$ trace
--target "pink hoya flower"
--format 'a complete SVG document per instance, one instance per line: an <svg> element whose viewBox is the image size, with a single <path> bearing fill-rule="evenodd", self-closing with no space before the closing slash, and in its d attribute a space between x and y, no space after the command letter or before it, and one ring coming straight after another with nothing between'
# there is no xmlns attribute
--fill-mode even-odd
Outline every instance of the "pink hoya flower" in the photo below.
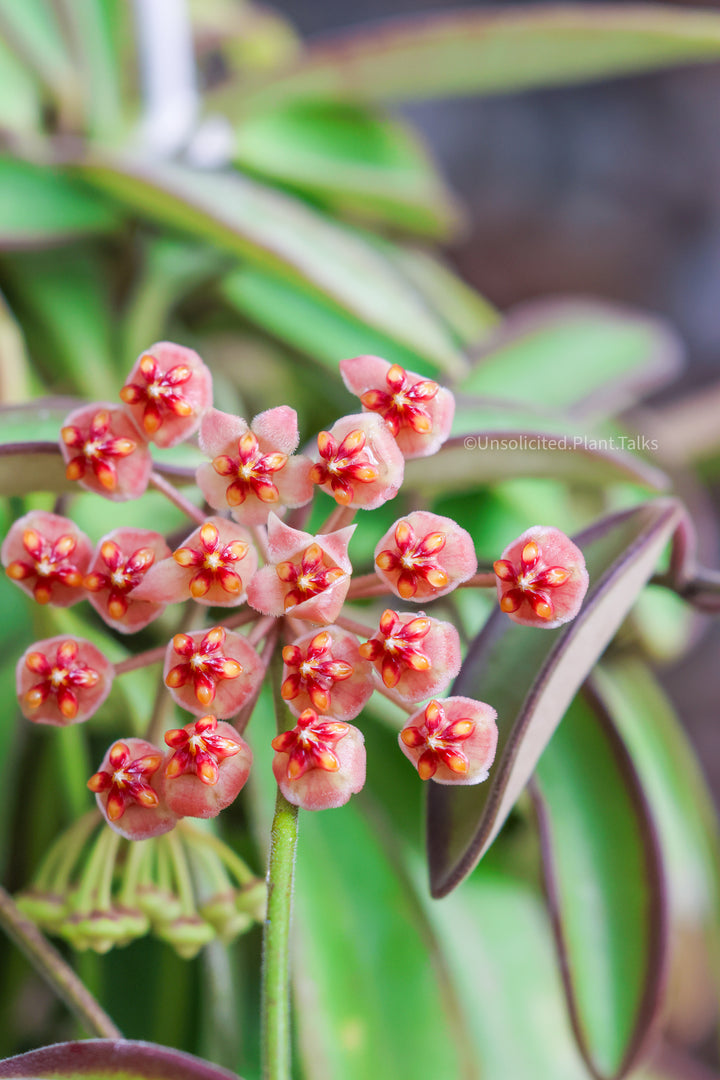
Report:
<svg viewBox="0 0 720 1080"><path fill-rule="evenodd" d="M21 517L12 525L0 549L0 556L8 577L41 604L51 603L65 608L84 598L83 578L91 560L92 546L86 535L70 519L37 509Z"/></svg>
<svg viewBox="0 0 720 1080"><path fill-rule="evenodd" d="M254 692L263 676L264 669L259 657L243 636L218 626L206 632L200 631L175 635L167 647L164 673L165 681L175 701L194 715L203 715L211 704L217 718L226 718L236 713Z"/></svg>
<svg viewBox="0 0 720 1080"><path fill-rule="evenodd" d="M61 635L34 643L19 659L16 670L16 688L21 710L24 716L31 721L60 726L84 721L97 711L109 695L114 675L113 666L95 646L81 638L65 635Z"/></svg>
<svg viewBox="0 0 720 1080"><path fill-rule="evenodd" d="M284 648L282 653L284 662L281 692L293 714L298 715L310 706L319 713L330 714L338 720L350 720L358 715L374 691L370 664L362 657L356 636L336 626L330 626L320 631L312 630Z"/></svg>
<svg viewBox="0 0 720 1080"><path fill-rule="evenodd" d="M191 598L203 605L229 607L240 605L247 597L246 586L257 570L257 554L248 532L238 524L221 517L212 517L193 532L171 556L158 563L149 570L137 595L142 598L155 601L178 602Z"/></svg>
<svg viewBox="0 0 720 1080"><path fill-rule="evenodd" d="M299 716L296 727L277 736L271 743L276 752L272 766L275 778L282 793L289 802L308 810L318 810L342 806L364 786L366 771L366 756L363 734L353 725L337 721L328 716L319 716L313 709L307 709Z"/></svg>
<svg viewBox="0 0 720 1080"><path fill-rule="evenodd" d="M198 429L202 416L212 404L212 379L210 371L195 351L166 341L155 344L138 358L120 392L120 396L133 420L146 439L154 442L160 447L168 447L184 441Z"/></svg>
<svg viewBox="0 0 720 1080"><path fill-rule="evenodd" d="M268 520L268 550L269 564L258 571L248 586L248 603L264 614L278 616L289 612L294 617L318 623L332 623L340 612L349 587L352 568L347 553L349 542L356 526L351 526L326 534L312 535L285 525L276 515L271 514Z"/></svg>
<svg viewBox="0 0 720 1080"><path fill-rule="evenodd" d="M340 371L347 388L361 400L364 408L381 416L397 441L398 446L405 458L425 457L435 453L450 435L455 405L452 393L435 382L376 356L365 355L340 361Z"/></svg>
<svg viewBox="0 0 720 1080"><path fill-rule="evenodd" d="M157 747L141 738L132 737L113 744L106 753L99 770L88 781L87 787L95 793L98 806L109 825L122 836L131 840L141 840L161 835L174 827L179 818L166 805L164 797L164 776L160 767L163 761L163 754Z"/></svg>
<svg viewBox="0 0 720 1080"><path fill-rule="evenodd" d="M472 785L485 780L495 756L498 735L496 723L496 711L485 703L462 697L450 697L441 701L433 700L409 719L399 734L400 749L418 770L422 780L432 779L441 784Z"/></svg>
<svg viewBox="0 0 720 1080"><path fill-rule="evenodd" d="M296 411L287 405L265 411L255 417L249 429L245 420L213 409L206 414L201 425L199 438L201 450L213 458L212 462L199 466L196 479L209 505L220 510L231 509L233 518L245 525L265 524L271 509L303 506L313 496L310 476L311 460L303 455L294 455L299 439Z"/></svg>
<svg viewBox="0 0 720 1080"><path fill-rule="evenodd" d="M375 562L378 574L392 592L404 599L419 603L448 593L475 574L477 567L477 560L470 534L450 519L427 511L414 511L391 527L378 544L375 551Z"/></svg>
<svg viewBox="0 0 720 1080"><path fill-rule="evenodd" d="M449 623L420 614L398 613L388 609L381 616L378 633L359 647L361 655L372 661L385 686L394 689L399 697L410 702L421 701L444 690L458 673L461 665L460 639L457 630Z"/></svg>
<svg viewBox="0 0 720 1080"><path fill-rule="evenodd" d="M165 732L165 742L174 752L165 766L165 788L167 805L178 815L205 818L213 817L234 801L247 780L252 762L252 751L232 725L218 721L214 715L207 715L182 728Z"/></svg>
<svg viewBox="0 0 720 1080"><path fill-rule="evenodd" d="M403 481L404 469L404 458L389 430L379 417L369 414L359 414L344 417L338 420L329 431L321 431L318 436L318 454L310 478L341 505L371 510L395 497Z"/></svg>
<svg viewBox="0 0 720 1080"><path fill-rule="evenodd" d="M564 533L553 527L536 526L529 529L505 549L501 558L494 563L500 607L513 621L526 625L555 628L573 619L579 611L588 588L589 578L582 552Z"/></svg>
<svg viewBox="0 0 720 1080"><path fill-rule="evenodd" d="M100 540L84 580L85 587L90 593L89 600L104 621L122 633L130 633L140 630L161 614L165 607L166 599L153 602L138 598L137 591L155 560L165 558L171 553L162 535L153 531L134 528L119 528L109 533Z"/></svg>
<svg viewBox="0 0 720 1080"><path fill-rule="evenodd" d="M78 481L82 487L100 494L114 501L123 501L138 497L146 490L152 469L152 462L147 444L124 409L107 403L91 403L71 412L61 430L60 446L66 465L66 477Z"/></svg>

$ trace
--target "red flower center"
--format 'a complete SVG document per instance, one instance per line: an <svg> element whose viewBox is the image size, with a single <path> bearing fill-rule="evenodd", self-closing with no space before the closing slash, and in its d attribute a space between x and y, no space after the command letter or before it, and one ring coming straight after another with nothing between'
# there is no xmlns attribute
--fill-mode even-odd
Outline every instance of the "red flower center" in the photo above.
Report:
<svg viewBox="0 0 720 1080"><path fill-rule="evenodd" d="M339 504L348 505L354 498L354 483L370 483L377 480L379 475L378 469L363 452L366 444L366 435L361 429L355 429L348 433L339 445L329 432L323 431L318 434L318 450L323 460L312 467L310 477L313 483L323 485L329 484L334 497Z"/></svg>
<svg viewBox="0 0 720 1080"><path fill-rule="evenodd" d="M210 521L202 526L199 535L199 544L197 548L183 547L174 552L173 558L181 567L197 569L189 584L192 597L199 598L206 595L214 582L219 582L225 592L236 595L242 591L243 584L240 576L233 568L233 564L242 559L248 551L248 544L242 541L236 541L226 545L221 544L218 530Z"/></svg>
<svg viewBox="0 0 720 1080"><path fill-rule="evenodd" d="M187 773L195 773L202 782L208 785L216 785L219 775L219 766L224 759L236 755L241 749L240 744L216 733L217 721L215 716L209 715L184 728L171 730L165 733L165 743L176 750L166 767L165 776L171 779Z"/></svg>
<svg viewBox="0 0 720 1080"><path fill-rule="evenodd" d="M376 564L382 571L399 572L397 587L400 596L406 599L416 595L419 581L425 581L434 589L444 588L448 583L448 575L435 557L445 547L446 541L446 534L442 532L429 533L419 540L408 521L402 519L396 526L394 535L396 546L395 552L388 549L380 552L376 558Z"/></svg>
<svg viewBox="0 0 720 1080"><path fill-rule="evenodd" d="M226 491L226 500L231 507L241 505L251 493L263 502L270 503L278 501L279 492L271 477L284 468L289 458L285 453L275 452L264 455L260 452L258 440L252 432L247 432L238 441L238 457L223 455L216 457L211 463L218 475L235 478Z"/></svg>
<svg viewBox="0 0 720 1080"><path fill-rule="evenodd" d="M272 746L276 751L288 753L287 777L289 781L297 779L310 769L318 768L332 772L339 770L339 761L333 749L336 743L349 732L349 724L338 721L320 719L312 708L302 711L295 728L279 735L272 740Z"/></svg>
<svg viewBox="0 0 720 1080"><path fill-rule="evenodd" d="M71 425L61 428L61 437L66 446L77 451L77 455L68 462L66 469L66 477L71 480L78 480L84 476L89 465L102 486L111 491L117 486L117 472L113 459L126 457L136 449L137 443L131 439L122 437L114 437L110 428L110 415L108 411L102 410L94 415L87 434L83 433L80 428Z"/></svg>
<svg viewBox="0 0 720 1080"><path fill-rule="evenodd" d="M547 590L559 587L569 579L571 571L560 566L542 567L542 551L537 543L531 540L526 543L521 552L520 565L517 570L509 560L501 559L494 562L494 571L500 580L513 586L502 597L500 601L501 610L510 613L517 611L524 601L528 602L536 616L544 620L550 620L554 617L555 609Z"/></svg>
<svg viewBox="0 0 720 1080"><path fill-rule="evenodd" d="M388 609L382 615L379 626L379 635L360 645L359 650L362 656L371 661L382 660L381 671L383 682L389 688L396 687L404 670L425 671L431 667L431 660L418 646L430 629L432 620L423 616L417 617L404 624L396 613Z"/></svg>
<svg viewBox="0 0 720 1080"><path fill-rule="evenodd" d="M326 631L322 631L312 638L305 653L296 645L285 646L282 652L284 663L293 672L282 682L281 693L284 700L293 700L303 689L307 692L314 708L322 712L327 712L331 702L331 693L334 683L349 678L353 672L353 667L349 663L332 658L332 636Z"/></svg>
<svg viewBox="0 0 720 1080"><path fill-rule="evenodd" d="M432 380L420 380L412 385L406 371L399 365L393 364L387 372L386 379L388 390L372 389L361 395L361 402L368 410L379 413L383 418L395 437L402 427L411 427L416 433L427 434L432 433L433 423L429 412L423 407L423 403L432 400L439 392L439 385Z"/></svg>
<svg viewBox="0 0 720 1080"><path fill-rule="evenodd" d="M108 588L107 610L111 618L120 619L126 614L129 604L128 595L141 581L155 559L155 555L151 548L138 548L125 559L119 546L114 541L105 541L100 547L100 555L108 570L107 574L95 571L85 576L84 585L89 591L97 592Z"/></svg>
<svg viewBox="0 0 720 1080"><path fill-rule="evenodd" d="M191 416L194 410L189 401L178 392L178 388L189 381L192 376L192 369L186 365L178 364L162 374L153 355L147 354L140 359L139 371L146 385L131 383L124 386L120 392L121 399L126 403L132 405L144 403L143 420L143 428L149 436L154 435L163 423L164 415L169 413L181 417Z"/></svg>
<svg viewBox="0 0 720 1080"><path fill-rule="evenodd" d="M449 722L440 701L433 700L426 706L423 724L419 726L408 726L401 731L401 739L406 746L415 749L425 748L417 763L419 775L424 780L432 777L441 763L460 775L467 773L469 766L468 758L456 745L471 736L475 729L475 722L469 718L460 718Z"/></svg>
<svg viewBox="0 0 720 1080"><path fill-rule="evenodd" d="M125 743L119 742L112 747L109 756L109 761L112 771L103 770L96 773L89 780L87 786L93 792L108 792L107 813L111 821L116 821L123 815L128 805L135 803L146 808L156 807L159 803L158 795L146 781L156 772L162 761L162 756L159 752L142 756L132 761L129 748Z"/></svg>
<svg viewBox="0 0 720 1080"><path fill-rule="evenodd" d="M324 552L318 544L311 544L302 555L299 564L289 561L277 564L276 572L281 581L292 586L285 597L284 605L287 610L320 593L344 576L344 571L338 567L326 565Z"/></svg>
<svg viewBox="0 0 720 1080"><path fill-rule="evenodd" d="M83 575L69 559L77 547L77 540L72 535L63 535L53 542L47 541L36 529L26 529L22 537L22 543L31 561L17 560L10 562L6 569L6 573L12 580L21 581L34 577L38 578L33 587L33 596L38 603L45 604L51 600L54 582L75 589L83 584Z"/></svg>
<svg viewBox="0 0 720 1080"><path fill-rule="evenodd" d="M84 690L96 686L100 678L99 673L84 662L78 661L79 647L76 641L68 640L61 643L56 652L54 665L44 653L34 652L28 654L25 661L27 669L40 677L41 681L29 689L25 695L25 702L32 709L39 708L51 694L56 696L58 707L62 715L68 720L74 719L77 714L79 705L78 693Z"/></svg>
<svg viewBox="0 0 720 1080"><path fill-rule="evenodd" d="M221 627L215 627L206 633L198 645L188 634L176 634L173 639L173 646L176 653L184 658L185 662L172 668L165 679L166 685L174 689L180 688L191 681L198 701L206 707L215 699L216 685L220 680L237 678L242 672L242 666L234 659L224 656L220 650L225 640L225 630Z"/></svg>

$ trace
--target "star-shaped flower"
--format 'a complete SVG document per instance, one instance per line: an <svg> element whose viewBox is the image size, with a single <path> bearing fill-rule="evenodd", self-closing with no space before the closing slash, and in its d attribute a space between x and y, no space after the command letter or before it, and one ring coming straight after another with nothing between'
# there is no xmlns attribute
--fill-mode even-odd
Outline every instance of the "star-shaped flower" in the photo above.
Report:
<svg viewBox="0 0 720 1080"><path fill-rule="evenodd" d="M398 446L405 458L423 457L435 453L450 434L454 411L454 398L451 392L435 382L376 356L366 355L340 361L340 371L347 388L359 397L364 408L380 415L397 441Z"/></svg>
<svg viewBox="0 0 720 1080"><path fill-rule="evenodd" d="M574 618L582 604L589 582L584 558L579 548L560 530L550 527L534 526L505 549L501 558L494 563L500 607L514 621L527 625L555 628Z"/></svg>
<svg viewBox="0 0 720 1080"><path fill-rule="evenodd" d="M203 605L228 607L240 605L246 598L246 586L257 570L257 554L248 532L238 524L221 517L213 517L189 535L171 557L156 564L148 573L137 595L142 598L157 601L164 597L166 602L179 602L191 598Z"/></svg>
<svg viewBox="0 0 720 1080"><path fill-rule="evenodd" d="M269 564L258 571L248 587L248 602L264 614L281 615L290 611L294 617L320 623L332 623L339 613L348 590L352 568L347 555L348 544L355 526L316 536L289 527L272 513L268 520L268 554Z"/></svg>
<svg viewBox="0 0 720 1080"><path fill-rule="evenodd" d="M226 718L238 711L255 690L263 674L263 666L257 654L242 635L217 626L206 632L198 631L187 634L176 634L168 646L165 662L165 682L177 703L196 715L203 715L211 703L217 718Z"/></svg>
<svg viewBox="0 0 720 1080"><path fill-rule="evenodd" d="M108 750L98 771L88 780L87 787L95 793L98 806L109 825L128 839L146 839L169 831L177 822L177 815L168 808L164 800L162 770L163 753L156 747L142 738L132 737L115 743Z"/></svg>
<svg viewBox="0 0 720 1080"><path fill-rule="evenodd" d="M204 417L200 431L200 448L213 459L197 469L197 482L210 505L219 510L230 509L235 520L247 525L262 524L267 521L270 510L304 505L312 496L312 484L309 477L311 465L309 458L294 453L299 441L297 413L286 405L256 415L250 428L243 419L212 409Z"/></svg>
<svg viewBox="0 0 720 1080"><path fill-rule="evenodd" d="M341 806L364 785L366 764L363 734L352 725L318 714L312 709L306 709L299 715L296 727L277 736L271 741L274 749L273 771L278 785L287 800L306 809L317 810Z"/></svg>
<svg viewBox="0 0 720 1080"><path fill-rule="evenodd" d="M186 439L198 429L203 414L212 403L212 380L210 372L197 353L188 348L168 342L161 342L153 345L139 357L119 395L145 438L162 447L172 446Z"/></svg>
<svg viewBox="0 0 720 1080"><path fill-rule="evenodd" d="M3 542L0 555L8 577L41 604L51 603L61 607L69 606L86 597L82 588L84 575L90 562L92 547L87 537L70 519L43 511L31 511L13 524Z"/></svg>
<svg viewBox="0 0 720 1080"><path fill-rule="evenodd" d="M388 609L381 617L377 634L360 646L360 654L373 663L385 686L394 689L399 697L407 701L420 701L444 690L460 669L461 659L459 635L451 624L420 614L398 613Z"/></svg>
<svg viewBox="0 0 720 1080"><path fill-rule="evenodd" d="M379 576L395 594L404 599L418 602L444 595L472 576L478 567L471 536L451 519L424 511L415 511L396 523L380 541L376 547L375 562Z"/></svg>
<svg viewBox="0 0 720 1080"><path fill-rule="evenodd" d="M336 626L330 626L319 632L311 631L283 649L284 666L281 693L292 711L298 715L310 706L321 713L330 713L338 720L351 720L360 713L373 691L372 671L368 662L361 656L357 640L352 634Z"/></svg>
<svg viewBox="0 0 720 1080"><path fill-rule="evenodd" d="M340 505L368 509L376 508L394 497L402 484L404 472L404 459L387 427L379 417L367 413L344 417L337 421L330 430L318 434L318 457L312 468L311 479L336 500Z"/></svg>
<svg viewBox="0 0 720 1080"><path fill-rule="evenodd" d="M82 487L100 494L114 501L122 501L138 497L147 487L153 464L146 443L123 408L104 403L94 403L75 410L67 418L61 430L60 448L66 463L66 477L78 481Z"/></svg>
<svg viewBox="0 0 720 1080"><path fill-rule="evenodd" d="M215 816L234 801L247 779L252 761L252 753L248 745L230 724L216 719L215 715L207 715L182 728L166 732L165 741L174 751L165 768L165 793L168 806L179 815L206 818Z"/></svg>
<svg viewBox="0 0 720 1080"><path fill-rule="evenodd" d="M422 780L432 779L439 783L469 785L478 783L487 778L489 767L494 759L497 741L496 711L487 704L462 697L451 697L441 701L434 700L409 719L399 735L399 747L417 769Z"/></svg>
<svg viewBox="0 0 720 1080"><path fill-rule="evenodd" d="M170 551L162 535L153 531L133 528L119 528L104 536L99 543L84 580L85 588L90 592L89 601L104 620L122 633L131 633L143 628L160 615L165 608L165 599L152 602L139 598L138 590L156 559L163 559L170 555Z"/></svg>
<svg viewBox="0 0 720 1080"><path fill-rule="evenodd" d="M96 711L108 696L113 680L113 666L94 645L84 639L63 635L37 642L21 656L16 669L17 693L23 715L33 721L59 726L84 721Z"/></svg>

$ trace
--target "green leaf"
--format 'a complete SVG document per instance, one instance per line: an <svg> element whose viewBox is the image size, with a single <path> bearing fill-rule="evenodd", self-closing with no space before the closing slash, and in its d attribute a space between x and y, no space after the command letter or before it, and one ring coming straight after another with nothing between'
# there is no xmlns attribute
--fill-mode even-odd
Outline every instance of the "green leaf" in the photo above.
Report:
<svg viewBox="0 0 720 1080"><path fill-rule="evenodd" d="M22 4L11 0L0 0L0 35L17 55L34 71L36 76L57 99L61 107L73 112L79 99L79 85L53 4L45 0L23 0Z"/></svg>
<svg viewBox="0 0 720 1080"><path fill-rule="evenodd" d="M309 196L337 212L372 222L380 222L435 238L447 238L460 222L454 201L418 138L401 122L359 106L338 103L292 101L268 112L254 113L244 118L235 131L234 159L242 167Z"/></svg>
<svg viewBox="0 0 720 1080"><path fill-rule="evenodd" d="M30 395L31 373L23 335L11 311L0 292L0 406L27 399Z"/></svg>
<svg viewBox="0 0 720 1080"><path fill-rule="evenodd" d="M82 83L82 96L87 128L93 135L110 137L118 132L122 121L121 83L122 79L122 38L132 33L131 14L122 0L83 0L80 4L71 0L61 0L63 18L67 26L75 63Z"/></svg>
<svg viewBox="0 0 720 1080"><path fill-rule="evenodd" d="M642 460L622 450L604 449L602 440L565 432L546 431L539 425L535 430L477 430L471 434L450 438L433 457L409 460L405 464L404 483L406 490L416 488L426 494L449 494L520 477L543 477L584 484L634 483L644 488L666 490L670 483L665 475Z"/></svg>
<svg viewBox="0 0 720 1080"><path fill-rule="evenodd" d="M639 660L627 657L604 661L593 674L593 686L613 718L633 758L658 826L667 875L672 935L669 1008L676 1030L687 1029L694 1041L703 1036L717 1018L717 992L720 985L720 931L716 917L720 904L720 839L712 798L689 740L671 704L649 668Z"/></svg>
<svg viewBox="0 0 720 1080"><path fill-rule="evenodd" d="M460 278L436 253L416 246L392 243L382 240L381 245L387 257L396 263L420 291L425 301L450 327L461 347L477 347L501 321L501 316L492 305L471 286Z"/></svg>
<svg viewBox="0 0 720 1080"><path fill-rule="evenodd" d="M353 802L331 814L305 814L301 820L295 896L295 941L298 951L294 966L300 1054L308 1078L329 1077L339 1080L396 1080L400 1076L423 1080L458 1075L456 1042L439 983L429 959L413 902L401 885L396 872Z"/></svg>
<svg viewBox="0 0 720 1080"><path fill-rule="evenodd" d="M59 1043L0 1061L0 1079L37 1080L38 1076L83 1080L166 1080L171 1077L175 1080L240 1080L237 1076L189 1054L154 1044L129 1040L90 1039L79 1042Z"/></svg>
<svg viewBox="0 0 720 1080"><path fill-rule="evenodd" d="M470 872L492 842L531 775L541 755L575 693L605 649L652 572L683 511L675 500L662 498L602 520L576 537L587 563L591 584L581 611L572 622L553 630L517 625L497 609L475 641L453 688L454 693L488 701L498 712L499 741L496 760L486 784L457 787L430 784L428 804L428 846L432 895L445 896Z"/></svg>
<svg viewBox="0 0 720 1080"><path fill-rule="evenodd" d="M474 94L492 95L539 87L576 83L674 65L717 59L720 55L720 18L712 12L683 11L659 5L600 4L587 7L578 5L531 7L418 16L375 27L357 28L312 47L285 73L253 86L227 88L216 94L214 106L224 106L235 114L291 97L319 98L359 102L392 102Z"/></svg>
<svg viewBox="0 0 720 1080"><path fill-rule="evenodd" d="M420 356L319 297L283 279L248 265L232 272L223 279L221 290L226 300L247 318L277 338L329 368L336 380L340 382L338 360L346 357L368 354L379 355L391 362L413 370L423 366L424 361Z"/></svg>
<svg viewBox="0 0 720 1080"><path fill-rule="evenodd" d="M341 312L347 313L445 370L460 372L466 365L442 323L427 311L415 290L391 263L359 234L339 224L300 201L235 173L210 174L167 163L151 162L97 155L77 165L81 175L150 220L196 235L323 298Z"/></svg>
<svg viewBox="0 0 720 1080"><path fill-rule="evenodd" d="M12 49L0 38L0 126L3 130L26 132L36 130L40 124L41 114L41 104L36 82L28 70L19 60Z"/></svg>
<svg viewBox="0 0 720 1080"><path fill-rule="evenodd" d="M535 776L535 801L543 849L543 870L571 1016L580 1047L594 1077L627 1076L644 1044L661 1003L668 943L665 883L657 833L638 772L607 711L596 697L587 692L577 696L539 761Z"/></svg>
<svg viewBox="0 0 720 1080"><path fill-rule="evenodd" d="M56 252L20 252L5 261L3 268L8 290L17 317L22 324L31 354L39 372L44 373L53 386L91 400L116 400L122 381L118 374L129 369L128 357L121 365L117 356L112 301L107 268L97 250L76 245Z"/></svg>
<svg viewBox="0 0 720 1080"><path fill-rule="evenodd" d="M484 344L476 365L458 388L464 393L494 397L534 407L546 407L561 415L613 415L678 375L684 350L675 332L663 320L639 314L619 306L587 301L564 300L549 302L536 302L519 306L507 315L496 335Z"/></svg>
<svg viewBox="0 0 720 1080"><path fill-rule="evenodd" d="M546 914L542 900L533 887L485 864L462 887L439 904L428 901L428 912L442 944L462 1005L463 1016L474 1035L478 1068L476 1075L491 1080L587 1080L588 1074L572 1036ZM452 1074L442 1069L437 1077L448 1077Z"/></svg>
<svg viewBox="0 0 720 1080"><path fill-rule="evenodd" d="M78 236L110 231L118 226L118 218L107 202L70 179L58 170L3 156L0 160L0 250L56 245Z"/></svg>

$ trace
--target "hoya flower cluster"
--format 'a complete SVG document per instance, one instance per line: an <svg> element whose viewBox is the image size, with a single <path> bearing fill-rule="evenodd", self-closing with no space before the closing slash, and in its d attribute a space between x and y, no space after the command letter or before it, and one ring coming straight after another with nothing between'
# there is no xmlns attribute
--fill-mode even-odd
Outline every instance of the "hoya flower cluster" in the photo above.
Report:
<svg viewBox="0 0 720 1080"><path fill-rule="evenodd" d="M112 501L138 498L155 482L150 446L168 447L195 436L208 460L197 469L196 481L210 509L206 512L175 491L169 495L188 512L194 527L174 549L153 529L115 528L93 543L69 518L37 509L14 523L1 547L6 574L39 603L65 607L86 599L117 633L132 635L159 617L168 604L188 602L188 627L166 643L163 674L166 691L190 716L187 723L164 733L162 744L121 732L87 783L112 831L127 839L161 838L185 818L211 818L235 799L251 771L252 751L243 736L274 651L283 657L279 691L296 723L273 738L275 779L287 800L311 811L340 806L364 785L366 764L361 722L363 710L374 691L389 696L409 714L397 742L422 779L447 784L475 784L487 778L498 736L492 704L443 695L461 666L460 640L454 625L427 612L425 607L459 587L497 587L500 608L515 622L553 628L577 614L588 584L582 553L555 528L534 526L508 546L490 574L479 574L472 536L454 521L423 509L401 515L377 542L372 573L354 578L350 554L356 510L371 511L394 498L402 485L405 459L435 454L449 435L455 406L450 390L372 355L341 361L346 387L359 398L358 411L335 421L300 452L297 413L284 404L248 421L213 408L211 374L196 352L161 342L139 357L120 393L120 404L90 403L70 413L59 435L68 479ZM102 705L123 665L116 669L90 641L62 635L33 643L17 662L17 691L23 715L36 722L63 725L85 721ZM302 528L317 488L336 503L323 527L313 534ZM347 603L385 596L374 622L361 624ZM215 609L200 630L202 607Z"/></svg>

